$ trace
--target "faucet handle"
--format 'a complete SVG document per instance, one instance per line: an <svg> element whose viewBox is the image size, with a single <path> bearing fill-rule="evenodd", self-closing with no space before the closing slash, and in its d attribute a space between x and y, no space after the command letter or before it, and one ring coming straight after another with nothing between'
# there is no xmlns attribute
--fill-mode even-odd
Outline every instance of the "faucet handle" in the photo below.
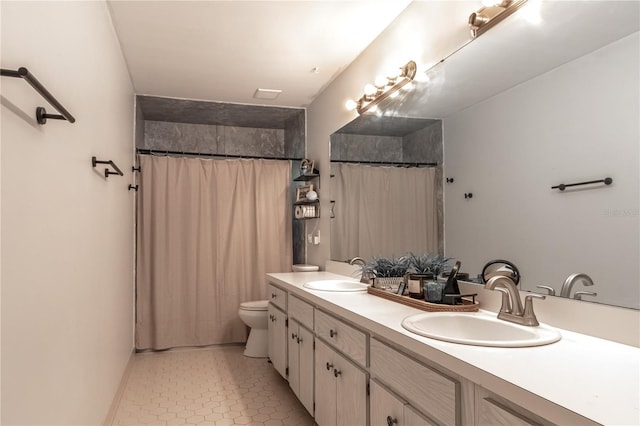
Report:
<svg viewBox="0 0 640 426"><path fill-rule="evenodd" d="M582 300L582 296L593 296L593 297L597 296L597 293L596 292L584 291L578 291L574 293L574 299L578 300Z"/></svg>
<svg viewBox="0 0 640 426"><path fill-rule="evenodd" d="M502 298L502 302L500 310L501 313L512 313L512 308L509 293L505 288L499 287L497 287L493 290L499 291L501 294Z"/></svg>
<svg viewBox="0 0 640 426"><path fill-rule="evenodd" d="M548 291L548 295L552 296L556 296L555 289L549 286L539 285L538 285L535 287L543 289Z"/></svg>
<svg viewBox="0 0 640 426"><path fill-rule="evenodd" d="M534 312L533 307L533 298L545 300L547 296L533 293L525 296L525 304L523 316L523 321L524 325L531 326L538 326L539 324Z"/></svg>

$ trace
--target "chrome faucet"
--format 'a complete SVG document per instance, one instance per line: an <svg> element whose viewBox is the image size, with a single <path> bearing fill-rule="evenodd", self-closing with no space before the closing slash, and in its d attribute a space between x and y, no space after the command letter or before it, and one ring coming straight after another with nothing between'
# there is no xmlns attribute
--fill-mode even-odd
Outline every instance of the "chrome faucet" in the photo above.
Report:
<svg viewBox="0 0 640 426"><path fill-rule="evenodd" d="M366 263L366 261L361 257L354 257L354 258L347 260L348 264L351 265L358 264L362 267L364 267ZM363 283L370 284L371 282L371 277L363 271L361 274L360 282Z"/></svg>
<svg viewBox="0 0 640 426"><path fill-rule="evenodd" d="M547 296L536 294L530 294L525 297L525 304L523 308L519 292L514 281L505 276L495 276L487 281L485 288L489 290L496 290L502 292L502 304L497 318L522 325L531 326L538 326L539 324L533 309L533 298L545 299Z"/></svg>
<svg viewBox="0 0 640 426"><path fill-rule="evenodd" d="M570 298L572 289L575 283L582 280L584 286L593 286L594 284L591 278L587 274L581 273L576 273L569 275L562 285L560 296ZM581 300L582 295L597 296L597 293L591 292L577 292L574 296L574 299Z"/></svg>

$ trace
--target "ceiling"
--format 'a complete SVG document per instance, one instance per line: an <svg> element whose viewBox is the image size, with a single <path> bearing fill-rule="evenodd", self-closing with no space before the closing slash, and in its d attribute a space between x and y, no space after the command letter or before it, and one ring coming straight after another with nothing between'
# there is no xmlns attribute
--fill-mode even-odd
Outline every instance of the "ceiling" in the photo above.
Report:
<svg viewBox="0 0 640 426"><path fill-rule="evenodd" d="M291 107L305 107L379 35L406 7L412 0L333 0L311 1L306 0L284 1L142 1L108 0L109 7L115 29L137 94L234 103ZM282 90L281 94L274 100L253 97L258 88Z"/></svg>

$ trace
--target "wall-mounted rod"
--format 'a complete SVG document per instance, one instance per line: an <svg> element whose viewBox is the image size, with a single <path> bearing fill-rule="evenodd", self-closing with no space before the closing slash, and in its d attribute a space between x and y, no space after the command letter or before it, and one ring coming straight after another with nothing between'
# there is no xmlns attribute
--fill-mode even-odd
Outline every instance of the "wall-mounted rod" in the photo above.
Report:
<svg viewBox="0 0 640 426"><path fill-rule="evenodd" d="M118 167L112 160L104 161L98 160L97 160L96 156L92 157L92 165L94 168L99 164L107 164L111 166L116 170L112 171L107 168L105 168L104 174L106 179L107 178L111 175L118 175L123 176L123 173Z"/></svg>
<svg viewBox="0 0 640 426"><path fill-rule="evenodd" d="M560 184L556 186L552 186L551 189L559 189L560 191L564 191L565 189L569 187L586 185L600 183L604 183L605 185L609 185L613 182L613 178L607 177L606 178L599 180L588 181L570 184Z"/></svg>
<svg viewBox="0 0 640 426"><path fill-rule="evenodd" d="M333 160L332 158L331 163L340 163L363 164L367 164L382 165L404 167L435 167L439 164L436 162L423 163L415 162L407 162L373 161L359 161L337 160Z"/></svg>
<svg viewBox="0 0 640 426"><path fill-rule="evenodd" d="M3 69L0 70L0 75L9 77L22 78L28 83L49 103L62 115L47 114L45 109L42 107L38 107L36 111L36 116L39 124L46 124L46 118L66 120L71 123L75 123L75 119L57 100L36 78L34 75L29 72L27 68L21 66L17 71L13 70Z"/></svg>
<svg viewBox="0 0 640 426"><path fill-rule="evenodd" d="M183 156L206 157L225 159L254 159L277 160L286 160L299 161L303 158L283 157L269 157L245 155L231 155L215 153L202 153L178 151L168 151L145 149L137 149L137 154L146 155L170 155Z"/></svg>

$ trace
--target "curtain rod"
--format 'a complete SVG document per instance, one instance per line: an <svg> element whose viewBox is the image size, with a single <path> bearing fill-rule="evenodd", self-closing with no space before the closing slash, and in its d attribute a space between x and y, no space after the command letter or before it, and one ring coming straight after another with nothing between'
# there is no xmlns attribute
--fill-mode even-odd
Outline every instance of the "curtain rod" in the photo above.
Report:
<svg viewBox="0 0 640 426"><path fill-rule="evenodd" d="M213 153L203 153L180 151L159 150L143 149L136 149L137 154L160 155L181 155L186 156L209 157L227 158L244 159L255 159L278 160L286 160L299 161L303 158L283 157L267 157L261 156L239 155L233 155Z"/></svg>
<svg viewBox="0 0 640 426"><path fill-rule="evenodd" d="M362 164L366 164L389 165L395 166L418 167L423 166L430 167L434 167L439 166L437 162L424 163L414 162L394 162L372 161L358 161L336 160L331 159L331 163L343 163Z"/></svg>

